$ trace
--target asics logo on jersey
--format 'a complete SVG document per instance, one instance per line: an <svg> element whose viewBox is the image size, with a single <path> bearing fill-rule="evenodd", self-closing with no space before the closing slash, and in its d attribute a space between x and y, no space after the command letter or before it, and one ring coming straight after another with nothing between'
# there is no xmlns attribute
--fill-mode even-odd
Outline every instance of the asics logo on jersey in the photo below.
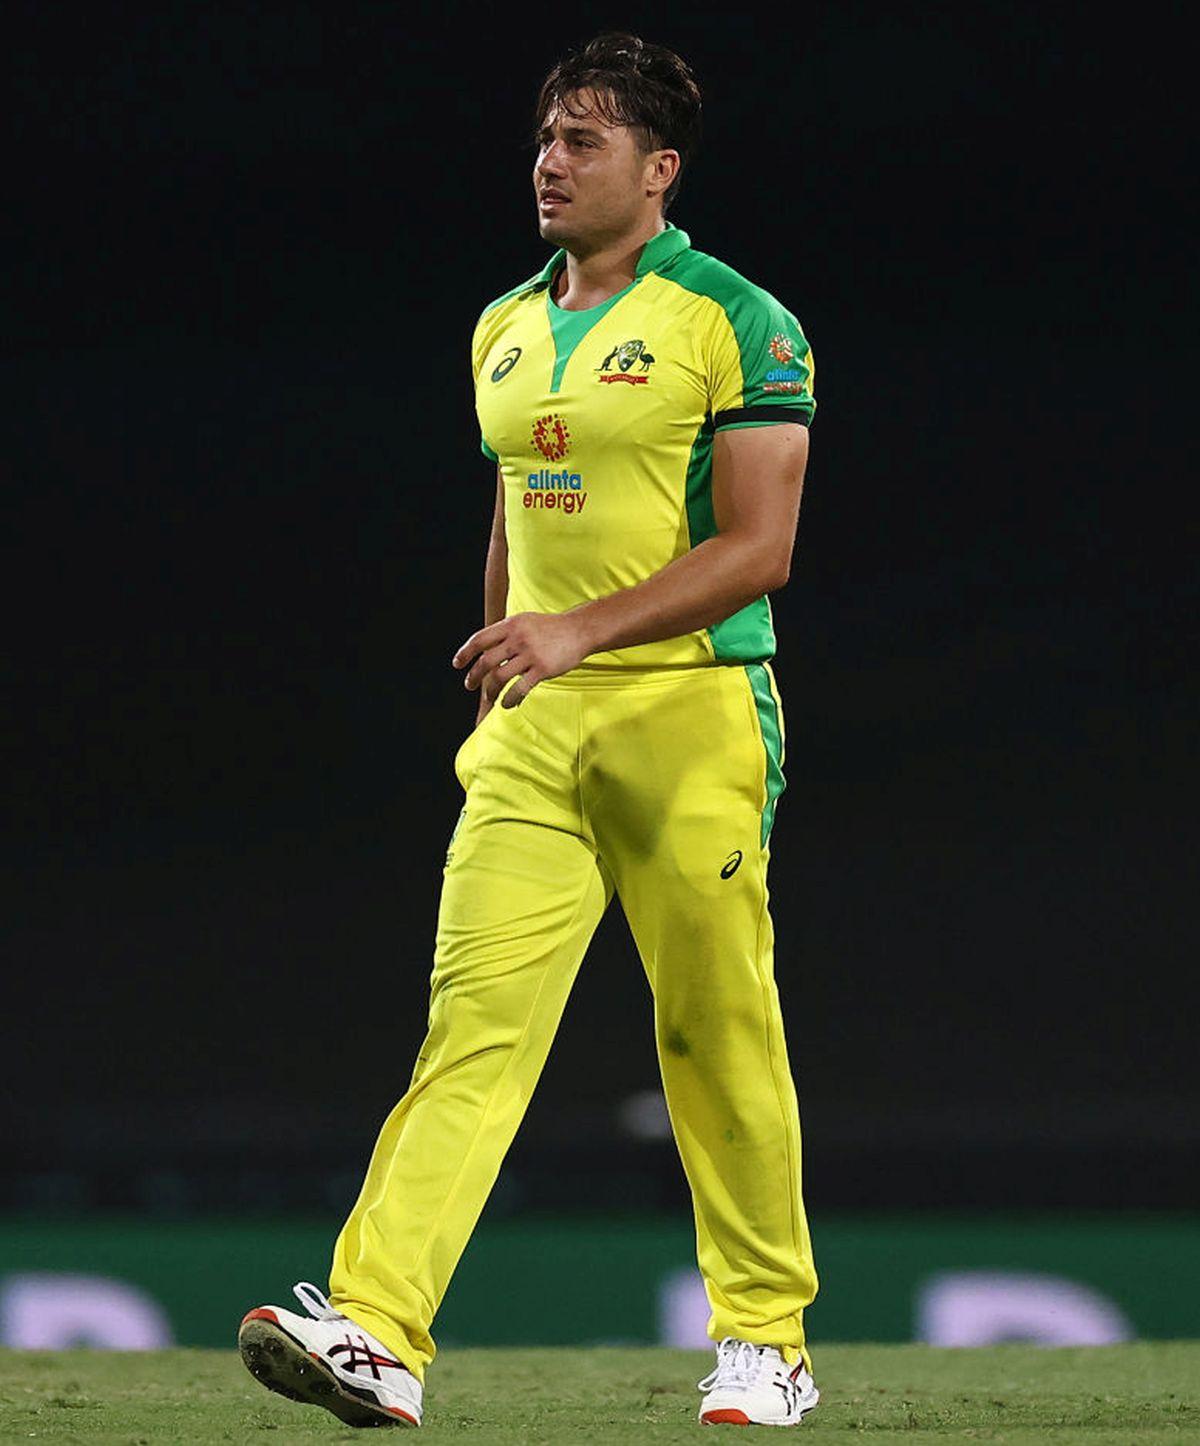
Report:
<svg viewBox="0 0 1200 1446"><path fill-rule="evenodd" d="M649 369L656 359L646 348L645 342L640 339L632 339L614 346L596 370L599 374L598 380L602 383L626 382L632 385L647 383ZM610 372L610 367L615 363L618 370ZM630 374L636 363L638 369L635 374Z"/></svg>
<svg viewBox="0 0 1200 1446"><path fill-rule="evenodd" d="M731 853L720 871L720 877L723 879L728 879L738 870L743 858L743 854L741 850L736 850Z"/></svg>
<svg viewBox="0 0 1200 1446"><path fill-rule="evenodd" d="M521 356L522 350L518 345L506 352L491 374L491 382L496 383L502 380L513 368Z"/></svg>
<svg viewBox="0 0 1200 1446"><path fill-rule="evenodd" d="M381 1379L380 1367L387 1367L402 1370L406 1369L400 1362L371 1350L364 1337L359 1336L357 1343L348 1333L345 1342L330 1347L327 1352L330 1358L345 1356L345 1360L338 1360L339 1367L355 1374L360 1367L366 1367L377 1381Z"/></svg>

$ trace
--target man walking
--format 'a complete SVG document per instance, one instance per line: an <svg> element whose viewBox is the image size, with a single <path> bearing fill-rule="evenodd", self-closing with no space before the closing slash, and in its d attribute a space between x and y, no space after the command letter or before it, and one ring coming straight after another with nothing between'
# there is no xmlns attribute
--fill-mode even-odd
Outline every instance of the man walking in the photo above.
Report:
<svg viewBox="0 0 1200 1446"><path fill-rule="evenodd" d="M671 1120L694 1201L699 1262L711 1307L717 1366L702 1384L702 1422L795 1425L817 1402L801 1319L817 1288L801 1192L799 1116L775 985L766 877L771 829L782 785L783 717L771 667L775 641L767 595L788 579L813 410L811 353L796 319L769 295L703 252L663 218L699 132L700 96L687 65L671 52L626 35L605 35L559 63L541 88L534 183L540 235L558 249L542 271L486 308L474 332L473 366L484 453L496 463L497 495L485 576L485 623L453 657L480 698L478 720L455 763L467 799L446 858L427 1037L407 1092L383 1126L360 1197L336 1244L328 1301L313 1286L296 1287L310 1317L271 1306L249 1312L239 1334L246 1364L273 1390L326 1406L351 1424L419 1423L432 1320L528 1105L587 945L614 892L619 894L654 994L657 1047Z"/></svg>

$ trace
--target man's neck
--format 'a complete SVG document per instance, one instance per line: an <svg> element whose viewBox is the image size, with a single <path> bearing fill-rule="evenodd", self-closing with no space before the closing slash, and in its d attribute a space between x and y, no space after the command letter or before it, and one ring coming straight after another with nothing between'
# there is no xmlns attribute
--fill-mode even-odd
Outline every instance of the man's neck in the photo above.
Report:
<svg viewBox="0 0 1200 1446"><path fill-rule="evenodd" d="M667 226L660 216L656 216L649 225L584 255L578 255L568 250L565 265L555 278L552 294L557 305L564 310L584 310L601 304L629 285L636 276L638 263L645 245Z"/></svg>

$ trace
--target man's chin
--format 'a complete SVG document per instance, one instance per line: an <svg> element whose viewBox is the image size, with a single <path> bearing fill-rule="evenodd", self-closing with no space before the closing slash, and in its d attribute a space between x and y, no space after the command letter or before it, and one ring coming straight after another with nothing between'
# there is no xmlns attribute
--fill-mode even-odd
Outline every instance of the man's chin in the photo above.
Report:
<svg viewBox="0 0 1200 1446"><path fill-rule="evenodd" d="M538 223L539 233L542 239L557 246L561 246L573 236L573 229L564 218L538 216Z"/></svg>

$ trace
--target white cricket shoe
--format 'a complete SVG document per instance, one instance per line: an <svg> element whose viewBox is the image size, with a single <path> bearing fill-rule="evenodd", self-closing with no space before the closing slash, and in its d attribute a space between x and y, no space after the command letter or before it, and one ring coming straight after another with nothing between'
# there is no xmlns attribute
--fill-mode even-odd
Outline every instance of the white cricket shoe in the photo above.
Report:
<svg viewBox="0 0 1200 1446"><path fill-rule="evenodd" d="M306 1317L276 1306L263 1306L250 1311L241 1322L238 1335L240 1354L249 1371L266 1387L290 1399L324 1407L350 1426L421 1425L423 1385L380 1342L353 1321L332 1308L323 1294L312 1285L302 1281L293 1291L309 1313Z"/></svg>
<svg viewBox="0 0 1200 1446"><path fill-rule="evenodd" d="M817 1406L820 1396L811 1376L801 1363L790 1369L775 1347L754 1344L728 1336L717 1345L717 1367L697 1384L704 1396L698 1419L704 1424L793 1426L800 1423L805 1414Z"/></svg>

